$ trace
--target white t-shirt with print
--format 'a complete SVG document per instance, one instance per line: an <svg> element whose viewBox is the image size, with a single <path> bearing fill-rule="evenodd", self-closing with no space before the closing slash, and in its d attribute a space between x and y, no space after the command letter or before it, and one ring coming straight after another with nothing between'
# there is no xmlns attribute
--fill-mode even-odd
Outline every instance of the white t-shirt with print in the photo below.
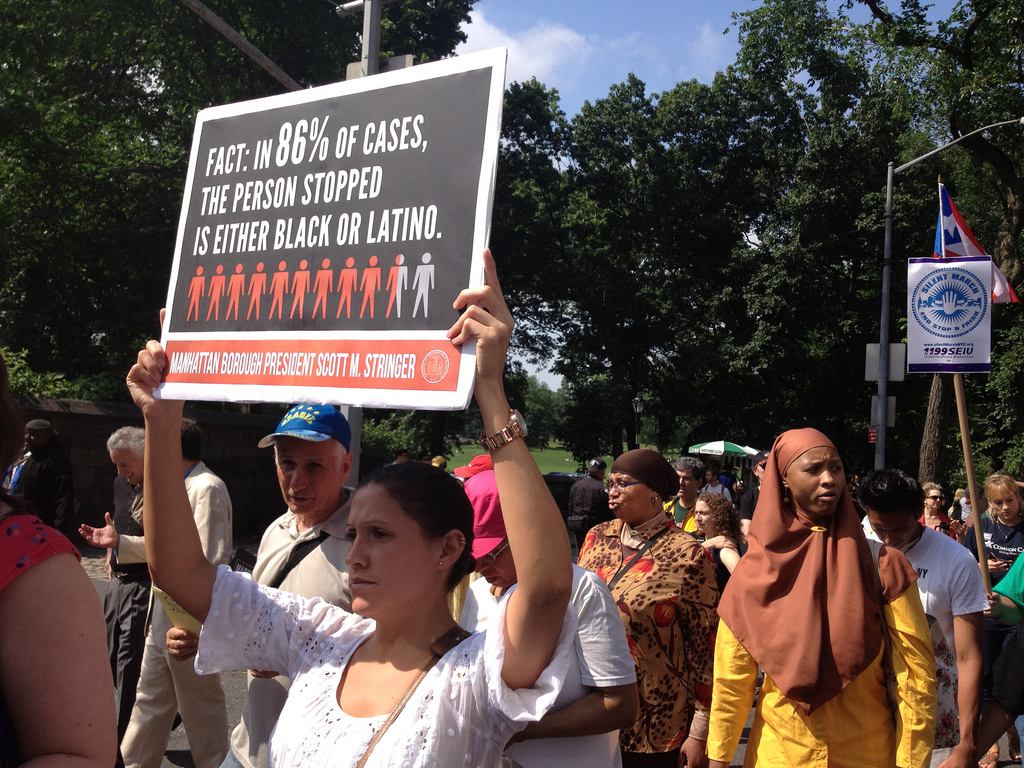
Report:
<svg viewBox="0 0 1024 768"><path fill-rule="evenodd" d="M565 683L551 710L559 710L584 696L589 688L612 687L636 682L635 668L613 598L604 583L595 573L574 565L571 604L578 614L578 631L575 640L575 657L571 660ZM528 740L514 744L505 753L523 768L621 768L617 730L599 735ZM498 607L498 601L492 596L488 582L481 578L471 584L459 623L470 632L488 626Z"/></svg>
<svg viewBox="0 0 1024 768"><path fill-rule="evenodd" d="M989 607L978 565L967 549L949 536L926 527L920 540L903 553L919 576L917 583L922 602L931 630L933 650L935 655L938 702L936 717L936 735L935 748L955 747L959 741L956 653L953 631L954 617L986 611ZM879 539L868 527L869 538Z"/></svg>

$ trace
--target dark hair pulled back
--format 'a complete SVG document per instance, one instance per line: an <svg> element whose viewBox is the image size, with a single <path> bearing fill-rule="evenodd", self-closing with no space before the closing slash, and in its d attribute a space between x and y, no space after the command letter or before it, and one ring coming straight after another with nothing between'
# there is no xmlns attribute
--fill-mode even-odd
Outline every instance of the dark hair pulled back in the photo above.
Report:
<svg viewBox="0 0 1024 768"><path fill-rule="evenodd" d="M462 553L451 569L447 583L448 592L452 591L464 577L474 571L475 561L472 555L473 529L473 509L461 484L446 472L434 466L417 462L386 465L375 472L360 485L360 489L376 485L386 491L417 524L428 538L439 539L456 529L465 537L465 546Z"/></svg>

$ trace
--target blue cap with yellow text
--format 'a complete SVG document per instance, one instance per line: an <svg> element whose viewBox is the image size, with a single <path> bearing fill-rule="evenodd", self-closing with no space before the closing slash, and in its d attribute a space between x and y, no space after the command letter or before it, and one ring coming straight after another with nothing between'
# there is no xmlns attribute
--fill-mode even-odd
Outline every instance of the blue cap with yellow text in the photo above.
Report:
<svg viewBox="0 0 1024 768"><path fill-rule="evenodd" d="M263 448L273 445L279 437L292 437L308 441L321 442L332 438L337 440L349 451L351 440L351 428L345 416L338 409L331 405L296 405L290 409L280 421L275 432L262 438L258 445Z"/></svg>

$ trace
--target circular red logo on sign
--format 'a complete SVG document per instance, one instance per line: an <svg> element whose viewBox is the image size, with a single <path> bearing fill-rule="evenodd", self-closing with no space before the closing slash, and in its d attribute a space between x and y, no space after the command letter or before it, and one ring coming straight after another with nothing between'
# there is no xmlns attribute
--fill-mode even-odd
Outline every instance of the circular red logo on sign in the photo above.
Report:
<svg viewBox="0 0 1024 768"><path fill-rule="evenodd" d="M438 383L444 379L450 367L449 357L444 351L435 349L426 354L423 359L421 365L421 372L424 379L430 383Z"/></svg>

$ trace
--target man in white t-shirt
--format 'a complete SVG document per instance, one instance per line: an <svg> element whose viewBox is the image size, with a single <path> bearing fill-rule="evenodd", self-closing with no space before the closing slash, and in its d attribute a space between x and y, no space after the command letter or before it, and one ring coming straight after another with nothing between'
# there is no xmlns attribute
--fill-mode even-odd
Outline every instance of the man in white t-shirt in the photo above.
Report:
<svg viewBox="0 0 1024 768"><path fill-rule="evenodd" d="M573 662L552 711L516 735L505 754L523 768L621 768L617 731L634 723L638 709L635 668L615 604L605 584L594 573L574 565L571 601L579 620ZM473 475L464 486L474 509L474 531L473 554L477 560L476 571L482 576L470 586L459 623L470 632L484 627L499 603L518 581L505 530L492 469Z"/></svg>
<svg viewBox="0 0 1024 768"><path fill-rule="evenodd" d="M923 493L918 481L899 470L878 470L864 480L857 490L857 498L866 511L866 521L870 526L868 536L901 550L919 575L918 585L931 630L935 657L938 701L935 742L931 765L949 768L977 765L973 758L981 699L982 655L982 619L988 603L977 563L967 549L948 536L918 523L923 503Z"/></svg>
<svg viewBox="0 0 1024 768"><path fill-rule="evenodd" d="M732 495L729 489L720 482L718 474L711 469L708 469L705 474L705 484L700 490L701 493L712 493L724 496L727 500L732 501Z"/></svg>

